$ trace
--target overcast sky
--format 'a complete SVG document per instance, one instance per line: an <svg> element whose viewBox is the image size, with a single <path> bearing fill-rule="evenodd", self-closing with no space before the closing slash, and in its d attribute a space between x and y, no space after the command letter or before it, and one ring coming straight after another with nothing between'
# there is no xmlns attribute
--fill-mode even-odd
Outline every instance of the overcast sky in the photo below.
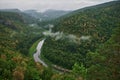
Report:
<svg viewBox="0 0 120 80"><path fill-rule="evenodd" d="M0 0L0 9L9 9L16 8L21 10L34 9L39 11L43 11L42 12L48 9L64 10L74 10L79 9L84 7L98 4L111 1L113 0Z"/></svg>

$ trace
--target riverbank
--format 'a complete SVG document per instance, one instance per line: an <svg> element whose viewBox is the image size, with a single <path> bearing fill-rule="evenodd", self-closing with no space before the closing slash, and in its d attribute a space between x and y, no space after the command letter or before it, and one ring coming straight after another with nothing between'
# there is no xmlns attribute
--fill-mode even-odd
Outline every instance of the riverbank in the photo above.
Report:
<svg viewBox="0 0 120 80"><path fill-rule="evenodd" d="M44 39L40 41L39 42L36 48L36 51L33 55L34 61L37 62L41 63L43 66L48 67L46 63L45 62L41 60L40 56L42 47L44 43L45 39Z"/></svg>
<svg viewBox="0 0 120 80"><path fill-rule="evenodd" d="M65 73L70 73L72 71L67 69L54 64L44 57L43 52L40 56L40 57L48 66L54 70L54 71L58 72L62 73L60 72Z"/></svg>
<svg viewBox="0 0 120 80"><path fill-rule="evenodd" d="M32 45L29 49L29 55L32 57L34 55L32 54L36 52L36 48L41 39L40 39L38 40L32 44Z"/></svg>
<svg viewBox="0 0 120 80"><path fill-rule="evenodd" d="M54 64L45 58L43 54L41 54L42 50L42 47L44 43L45 39L42 40L40 39L38 40L33 44L29 50L30 50L29 53L30 51L30 55L32 55L33 59L34 57L35 62L40 62L43 66L52 68L53 70L61 73L69 73L72 71L67 69L66 69ZM33 53L34 53L34 54L33 55Z"/></svg>

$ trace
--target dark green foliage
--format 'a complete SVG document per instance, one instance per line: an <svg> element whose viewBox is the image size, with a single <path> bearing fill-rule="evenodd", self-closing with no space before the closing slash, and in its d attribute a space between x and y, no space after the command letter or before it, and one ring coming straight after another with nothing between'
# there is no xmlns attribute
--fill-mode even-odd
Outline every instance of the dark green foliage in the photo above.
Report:
<svg viewBox="0 0 120 80"><path fill-rule="evenodd" d="M75 63L72 70L74 74L78 77L79 76L83 77L85 80L87 76L87 70L82 63L80 66L78 63Z"/></svg>
<svg viewBox="0 0 120 80"><path fill-rule="evenodd" d="M40 79L39 70L38 72L36 67L35 69L35 64L33 60L29 60L31 59L23 56L26 54L27 56L29 48L33 43L35 41L40 38L40 35L37 34L37 35L33 33L35 30L40 30L37 28L31 28L24 23L24 19L23 16L18 13L6 12L0 12L0 80L11 80L15 79L20 80L18 79L22 80L23 78L28 79L28 75L31 79ZM29 61L29 63L33 63L31 65L27 64L28 62L26 61ZM24 55L22 55L20 53L21 51ZM24 77L24 74L28 74L26 75ZM28 72L31 72L29 75Z"/></svg>
<svg viewBox="0 0 120 80"><path fill-rule="evenodd" d="M25 74L25 80L40 80L41 79L40 74L40 72L33 66L36 64L31 65L33 64L29 65L29 63L26 71Z"/></svg>
<svg viewBox="0 0 120 80"><path fill-rule="evenodd" d="M50 70L52 69L47 68L46 67L41 75L42 79L43 80L51 80L51 78L53 74L54 73Z"/></svg>
<svg viewBox="0 0 120 80"><path fill-rule="evenodd" d="M120 75L120 69L119 67L120 63L119 59L120 53L120 37L119 39L120 35L120 27L119 27L115 29L113 34L112 36L107 42L100 46L98 50L97 49L97 53L89 53L87 53L91 55L92 54L92 56L88 56L89 58L90 59L86 61L89 62L86 64L89 64L88 72L87 76L88 74L88 79L93 80L99 79L100 80L119 80L120 76L119 73Z"/></svg>
<svg viewBox="0 0 120 80"><path fill-rule="evenodd" d="M20 52L23 53L23 54L28 55L28 51L31 45L33 44L33 42L34 42L39 39L41 36L40 34L42 33L37 31L41 31L41 29L39 27L38 28L30 27L28 26L25 21L26 21L26 19L24 19L25 17L23 16L24 14L21 13L16 13L16 12L0 12L0 37L1 39L0 40L1 40L1 45L5 46L5 47L8 47L13 49L13 48L19 50ZM7 41L7 43L5 45L4 42L6 42ZM8 40L10 43L8 43ZM36 30L37 32L35 33ZM9 44L7 45L7 43ZM29 17L30 18L30 17ZM12 43L11 43L12 42ZM9 46L10 45L10 46Z"/></svg>
<svg viewBox="0 0 120 80"><path fill-rule="evenodd" d="M51 80L49 79L56 80L51 77L57 74L58 75L60 74L55 73L50 69L49 68L45 68L39 63L35 63L32 56L32 58L31 60L31 56L28 55L29 47L36 41L40 38L42 38L41 33L42 29L38 27L37 28L31 27L30 27L26 24L24 22L23 16L19 15L18 13L0 12L0 80ZM61 75L57 77L57 79L64 80L64 79L66 80L72 78L72 76ZM59 78L63 77L62 78L62 79ZM28 56L25 56L26 55Z"/></svg>
<svg viewBox="0 0 120 80"><path fill-rule="evenodd" d="M65 41L60 41L62 40L56 41L61 44L53 44L55 43L51 44L48 44L48 41L53 42L53 40L49 39L50 40L47 39L44 44L45 45L49 46L50 47L52 46L53 47L51 49L47 50L43 49L46 47L44 45L42 51L43 52L44 52L46 58L48 59L55 64L61 65L66 67L67 68L72 68L69 66L73 66L76 60L77 61L81 59L79 58L82 58L81 54L80 56L78 52L77 53L75 49L79 46L77 46L73 44L69 44L69 42ZM63 45L67 43L68 43L68 45ZM71 51L73 52L75 53L73 54L71 53ZM58 47L59 45L59 50L57 49ZM67 53L63 52L66 51L67 51ZM51 45L55 45L57 46L53 46ZM67 56L68 54L69 56L70 57ZM56 60L53 59L54 57L55 59ZM55 53L57 54L52 54ZM68 63L70 64L65 64ZM71 50L70 52L69 50L70 50ZM70 62L72 63L69 63Z"/></svg>
<svg viewBox="0 0 120 80"><path fill-rule="evenodd" d="M75 62L82 63L85 65L86 65L86 60L85 62L86 54L90 51L95 52L99 45L105 42L111 37L113 29L117 27L119 27L120 15L119 16L120 12L120 2L118 1L112 1L114 2L110 2L96 6L94 6L87 8L79 10L76 11L69 15L70 16L59 18L61 19L56 22L58 23L55 23L55 27L53 29L54 32L60 31L66 34L71 34L75 35L79 38L82 36L89 36L91 37L90 40L86 41L80 41L80 44L73 44L68 42L70 41L66 40L59 40L57 41L51 38L47 38L43 47L43 50L42 50L44 57L51 61L54 64L56 64L63 67L71 69Z"/></svg>

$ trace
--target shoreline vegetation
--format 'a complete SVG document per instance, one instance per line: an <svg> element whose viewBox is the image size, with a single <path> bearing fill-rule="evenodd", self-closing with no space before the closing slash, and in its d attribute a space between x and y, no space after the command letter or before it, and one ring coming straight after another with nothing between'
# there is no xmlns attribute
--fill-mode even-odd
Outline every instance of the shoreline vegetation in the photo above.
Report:
<svg viewBox="0 0 120 80"><path fill-rule="evenodd" d="M32 58L33 54L34 53L36 52L36 48L40 40L39 38L37 41L35 41L29 49L29 54Z"/></svg>
<svg viewBox="0 0 120 80"><path fill-rule="evenodd" d="M63 68L57 65L53 64L49 61L41 54L39 56L40 60L41 60L49 66L47 67L52 67L50 68L55 69L55 71L59 72L62 73L60 72L65 73L70 73L71 71L71 70ZM33 54L34 52L35 54L37 46L40 42L42 39L39 39L33 43L29 50L29 52L30 56L34 57L32 56ZM41 64L44 66L43 64L39 62ZM42 49L43 48L39 49L42 50ZM43 43L43 45L44 45L44 44Z"/></svg>

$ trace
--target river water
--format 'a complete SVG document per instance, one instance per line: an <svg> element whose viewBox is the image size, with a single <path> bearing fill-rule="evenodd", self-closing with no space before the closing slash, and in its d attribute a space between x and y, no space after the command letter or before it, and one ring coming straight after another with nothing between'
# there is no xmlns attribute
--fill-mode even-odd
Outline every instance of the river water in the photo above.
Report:
<svg viewBox="0 0 120 80"><path fill-rule="evenodd" d="M37 50L36 53L33 54L34 61L37 62L41 63L43 66L48 67L48 66L45 62L41 60L40 56L42 47L44 43L45 39L44 39L40 41L37 46L36 49ZM60 73L69 72L71 71L69 70L56 65L52 65L54 70Z"/></svg>
<svg viewBox="0 0 120 80"><path fill-rule="evenodd" d="M40 56L41 52L41 49L44 43L45 39L44 39L40 41L37 46L36 51L37 49L36 53L33 54L34 60L36 62L40 62L43 66L47 67L47 63L46 65L45 62L41 60Z"/></svg>

